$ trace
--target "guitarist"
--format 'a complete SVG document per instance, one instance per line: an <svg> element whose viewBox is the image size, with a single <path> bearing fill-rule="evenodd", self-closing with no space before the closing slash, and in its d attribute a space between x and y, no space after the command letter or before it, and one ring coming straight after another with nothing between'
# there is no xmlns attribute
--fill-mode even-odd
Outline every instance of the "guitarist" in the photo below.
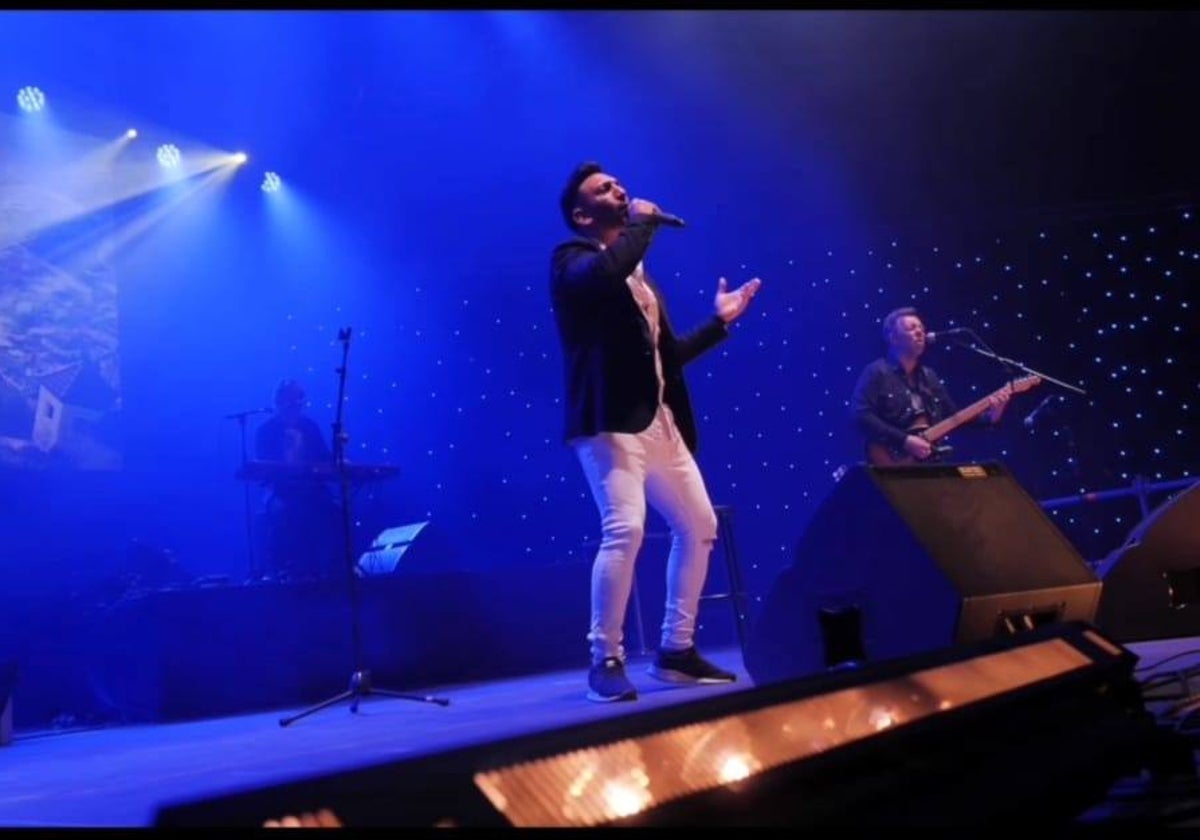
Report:
<svg viewBox="0 0 1200 840"><path fill-rule="evenodd" d="M856 427L865 438L871 463L887 463L936 460L935 446L921 436L921 432L958 410L937 373L920 361L926 346L926 334L923 322L914 307L903 307L890 312L883 320L883 334L889 353L867 365L858 378L851 400L851 409ZM993 424L998 423L1009 401L1009 392L1002 390L988 398L989 408L981 417Z"/></svg>

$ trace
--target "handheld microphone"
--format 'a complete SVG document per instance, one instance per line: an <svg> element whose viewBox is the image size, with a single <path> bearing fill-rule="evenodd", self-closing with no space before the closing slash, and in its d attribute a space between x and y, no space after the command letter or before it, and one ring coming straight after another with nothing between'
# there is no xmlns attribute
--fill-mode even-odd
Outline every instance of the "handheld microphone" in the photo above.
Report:
<svg viewBox="0 0 1200 840"><path fill-rule="evenodd" d="M971 331L966 328L951 328L943 330L927 332L925 335L926 343L931 344L937 343L944 336L969 333Z"/></svg>
<svg viewBox="0 0 1200 840"><path fill-rule="evenodd" d="M679 217L664 211L652 202L642 199L634 198L630 200L630 204L636 201L644 205L648 205L654 210L651 212L645 212L638 214L641 218L653 221L657 224L680 228L685 227L685 221Z"/></svg>
<svg viewBox="0 0 1200 840"><path fill-rule="evenodd" d="M664 212L660 210L652 216L659 223L672 227L681 228L685 227L685 222L679 217L669 213Z"/></svg>
<svg viewBox="0 0 1200 840"><path fill-rule="evenodd" d="M1023 420L1023 424L1026 429L1031 429L1035 426L1039 419L1040 415L1050 407L1051 403L1055 400L1057 395L1051 394L1044 398Z"/></svg>

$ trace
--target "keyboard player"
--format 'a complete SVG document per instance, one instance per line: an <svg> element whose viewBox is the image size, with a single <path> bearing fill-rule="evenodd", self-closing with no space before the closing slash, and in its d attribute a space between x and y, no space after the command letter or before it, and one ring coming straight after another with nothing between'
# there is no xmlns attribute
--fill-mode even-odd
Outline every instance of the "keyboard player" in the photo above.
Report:
<svg viewBox="0 0 1200 840"><path fill-rule="evenodd" d="M259 461L277 464L285 475L293 467L298 477L277 476L266 483L267 490L263 510L265 567L269 576L280 581L319 579L343 573L344 553L341 538L340 508L337 502L336 486L301 476L306 469L319 470L333 467L333 455L318 424L306 414L307 396L302 384L294 379L285 379L277 386L274 396L274 413L258 427L255 438L255 456Z"/></svg>

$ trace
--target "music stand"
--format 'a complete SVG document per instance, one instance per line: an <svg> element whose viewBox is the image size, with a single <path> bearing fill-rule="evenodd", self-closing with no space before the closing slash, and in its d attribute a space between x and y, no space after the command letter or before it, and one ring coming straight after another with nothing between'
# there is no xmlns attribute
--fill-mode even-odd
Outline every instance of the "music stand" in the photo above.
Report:
<svg viewBox="0 0 1200 840"><path fill-rule="evenodd" d="M374 576L394 574L401 558L409 550L419 534L430 522L422 521L408 525L388 528L377 536L368 550L357 560L356 571L361 576Z"/></svg>
<svg viewBox="0 0 1200 840"><path fill-rule="evenodd" d="M347 327L339 330L338 339L342 346L342 364L336 369L339 376L337 410L333 428L333 451L335 471L339 478L340 502L342 517L344 558L351 602L351 626L354 664L347 690L298 713L279 720L279 726L285 727L302 718L346 700L350 700L350 712L356 713L361 699L373 695L378 695L448 706L449 699L424 695L408 694L375 687L371 684L370 673L363 665L361 642L359 577L353 555L352 519L350 507L349 479L345 466L345 447L348 437L344 431L343 420L344 394L351 329Z"/></svg>

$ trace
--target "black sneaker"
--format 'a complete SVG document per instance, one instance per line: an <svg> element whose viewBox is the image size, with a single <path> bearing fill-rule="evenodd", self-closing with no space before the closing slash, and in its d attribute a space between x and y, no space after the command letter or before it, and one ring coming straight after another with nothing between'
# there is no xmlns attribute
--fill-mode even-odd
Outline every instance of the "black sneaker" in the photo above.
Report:
<svg viewBox="0 0 1200 840"><path fill-rule="evenodd" d="M718 667L701 656L694 646L681 651L660 650L648 670L649 674L659 680L674 683L693 683L706 684L731 683L736 681L736 675Z"/></svg>
<svg viewBox="0 0 1200 840"><path fill-rule="evenodd" d="M597 702L630 701L637 699L637 691L626 675L623 662L618 657L607 657L602 662L591 667L588 676L589 689L587 699Z"/></svg>

